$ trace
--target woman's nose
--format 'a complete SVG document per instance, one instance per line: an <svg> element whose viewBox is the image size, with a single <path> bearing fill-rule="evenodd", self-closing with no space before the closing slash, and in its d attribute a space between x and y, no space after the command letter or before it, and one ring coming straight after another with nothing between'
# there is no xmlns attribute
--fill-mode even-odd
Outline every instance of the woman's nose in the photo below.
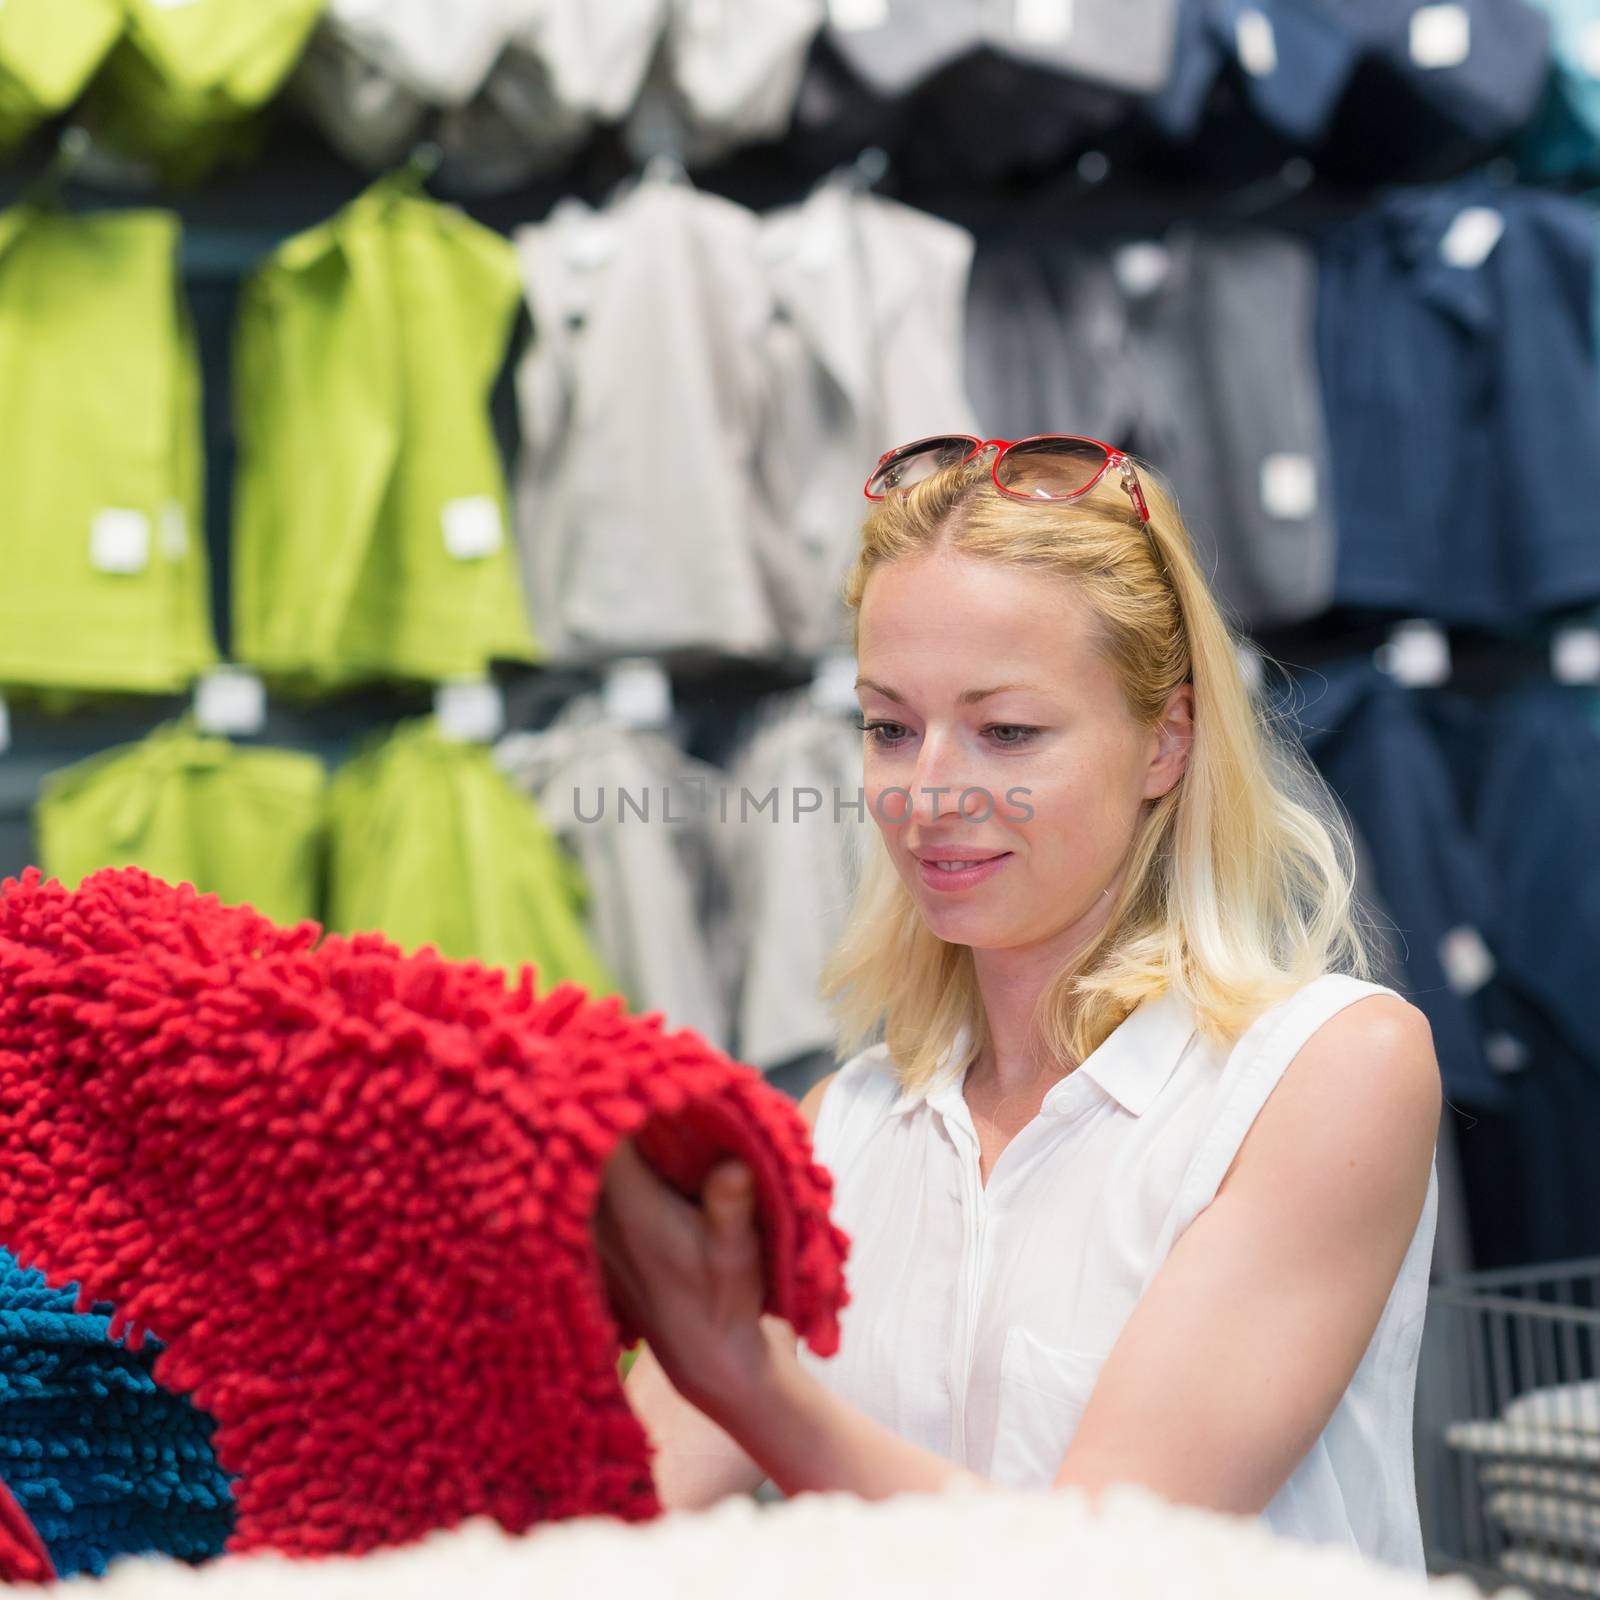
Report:
<svg viewBox="0 0 1600 1600"><path fill-rule="evenodd" d="M933 740L925 743L917 768L911 800L911 815L919 826L935 826L959 820L963 808L963 796L968 795L967 806L977 803L970 798L972 790L982 788L977 774L970 770L970 765L948 742Z"/></svg>

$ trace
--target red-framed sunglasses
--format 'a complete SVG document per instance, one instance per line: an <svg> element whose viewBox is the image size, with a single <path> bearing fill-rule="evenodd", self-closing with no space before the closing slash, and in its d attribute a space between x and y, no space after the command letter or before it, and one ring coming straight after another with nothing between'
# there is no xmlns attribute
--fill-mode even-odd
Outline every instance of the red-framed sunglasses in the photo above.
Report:
<svg viewBox="0 0 1600 1600"><path fill-rule="evenodd" d="M877 500L908 489L945 468L964 463L988 449L998 447L992 469L994 484L1003 493L1026 501L1061 502L1074 500L1089 492L1111 472L1117 472L1142 521L1148 523L1151 515L1131 458L1102 441L1075 435L1039 435L1016 441L949 435L923 438L884 453L863 488L867 498Z"/></svg>

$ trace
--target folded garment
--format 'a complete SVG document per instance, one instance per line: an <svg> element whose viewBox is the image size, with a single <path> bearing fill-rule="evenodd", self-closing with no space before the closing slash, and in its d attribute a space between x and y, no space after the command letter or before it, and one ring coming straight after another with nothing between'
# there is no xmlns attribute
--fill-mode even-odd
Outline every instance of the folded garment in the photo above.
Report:
<svg viewBox="0 0 1600 1600"><path fill-rule="evenodd" d="M31 869L0 887L0 1235L24 1263L115 1307L108 1332L161 1339L153 1377L215 1418L214 1451L235 1482L236 1521L226 1551L362 1552L487 1514L513 1533L558 1518L602 1513L642 1521L661 1509L649 1471L651 1443L621 1392L616 1355L642 1333L612 1311L591 1231L606 1161L624 1137L679 1191L692 1195L723 1152L745 1159L756 1177L769 1313L785 1318L819 1355L837 1349L846 1238L828 1219L831 1176L811 1161L805 1125L790 1101L686 1029L673 1033L567 981L536 995L532 975L402 952L379 935L322 938L314 923L283 930L257 914L127 868L94 873L73 893Z"/></svg>
<svg viewBox="0 0 1600 1600"><path fill-rule="evenodd" d="M1446 1441L1454 1447L1472 1453L1523 1459L1548 1459L1579 1463L1600 1463L1600 1438L1579 1431L1525 1423L1473 1419L1451 1423L1445 1430Z"/></svg>
<svg viewBox="0 0 1600 1600"><path fill-rule="evenodd" d="M1538 1542L1541 1547L1557 1547L1566 1552L1589 1556L1600 1556L1600 1505L1558 1496L1514 1491L1504 1491L1487 1497L1483 1507L1490 1518L1509 1532Z"/></svg>
<svg viewBox="0 0 1600 1600"><path fill-rule="evenodd" d="M1480 1481L1490 1488L1508 1486L1543 1491L1564 1496L1600 1500L1600 1473L1579 1469L1571 1470L1540 1466L1534 1463L1506 1461L1485 1463L1479 1470Z"/></svg>
<svg viewBox="0 0 1600 1600"><path fill-rule="evenodd" d="M1571 1430L1600 1435L1600 1380L1585 1380L1541 1387L1522 1393L1501 1409L1502 1420L1514 1424L1530 1424Z"/></svg>
<svg viewBox="0 0 1600 1600"><path fill-rule="evenodd" d="M232 1491L211 1450L212 1419L157 1384L150 1371L161 1346L152 1338L135 1351L108 1334L110 1305L75 1312L76 1285L50 1288L41 1272L23 1269L9 1252L0 1251L0 1477L44 1543L56 1575L103 1574L112 1561L127 1554L156 1553L199 1562L221 1552L232 1524Z"/></svg>
<svg viewBox="0 0 1600 1600"><path fill-rule="evenodd" d="M1501 1553L1499 1563L1501 1569L1515 1576L1543 1585L1552 1586L1545 1592L1554 1593L1560 1590L1568 1590L1578 1594L1600 1596L1600 1569L1590 1562L1573 1560L1552 1555L1543 1550L1514 1546Z"/></svg>

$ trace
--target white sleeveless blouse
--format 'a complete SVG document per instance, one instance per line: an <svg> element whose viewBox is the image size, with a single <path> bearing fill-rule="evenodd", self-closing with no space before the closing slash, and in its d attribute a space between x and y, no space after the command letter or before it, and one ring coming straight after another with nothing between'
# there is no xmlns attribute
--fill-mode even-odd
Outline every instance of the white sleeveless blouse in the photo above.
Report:
<svg viewBox="0 0 1600 1600"><path fill-rule="evenodd" d="M839 1353L821 1360L801 1346L801 1361L820 1381L899 1436L1005 1486L1050 1486L1102 1365L1131 1310L1180 1235L1214 1196L1252 1122L1291 1060L1323 1020L1358 999L1393 989L1330 972L1268 1010L1226 1050L1199 1035L1190 1004L1173 990L1136 1008L1083 1063L1047 1091L1039 1114L1002 1149L986 1186L980 1182L978 1141L958 1078L913 1095L901 1091L882 1043L843 1065L823 1096L814 1134L816 1157L835 1177L834 1217L851 1239ZM1435 1165L1417 1228L1364 1358L1321 1436L1261 1515L1280 1534L1353 1546L1370 1557L1421 1572L1424 1562L1413 1465L1413 1402L1439 1195Z"/></svg>

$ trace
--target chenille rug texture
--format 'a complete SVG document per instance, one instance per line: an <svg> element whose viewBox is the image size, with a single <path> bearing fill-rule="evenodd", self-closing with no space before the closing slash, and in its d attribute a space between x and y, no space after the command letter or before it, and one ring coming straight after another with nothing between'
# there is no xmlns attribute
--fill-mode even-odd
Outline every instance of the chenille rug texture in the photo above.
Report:
<svg viewBox="0 0 1600 1600"><path fill-rule="evenodd" d="M608 1301L590 1227L607 1158L624 1137L678 1190L692 1197L720 1155L738 1154L756 1173L769 1312L787 1319L817 1354L836 1350L847 1238L828 1219L831 1188L793 1103L698 1037L565 982L539 994L535 976L401 951L378 935L326 936L311 922L290 929L128 867L94 873L74 892L32 870L0 887L0 1243L54 1286L77 1285L76 1311L110 1303L109 1336L136 1350L154 1335L153 1380L215 1421L215 1462L233 1480L234 1520L227 1552L360 1553L487 1514L513 1534L541 1522L599 1513L639 1522L658 1513L647 1439L621 1394L617 1355L644 1331L620 1324ZM20 1577L39 1549L0 1517L0 1566Z"/></svg>

